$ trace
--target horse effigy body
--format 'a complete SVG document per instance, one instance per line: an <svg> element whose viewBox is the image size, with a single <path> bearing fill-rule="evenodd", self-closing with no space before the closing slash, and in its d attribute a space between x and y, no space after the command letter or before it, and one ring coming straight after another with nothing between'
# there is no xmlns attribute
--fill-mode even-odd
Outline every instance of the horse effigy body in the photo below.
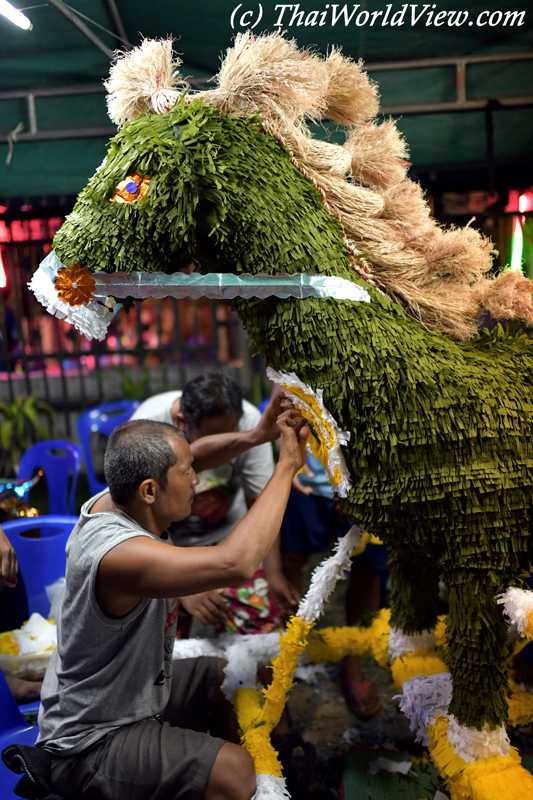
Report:
<svg viewBox="0 0 533 800"><path fill-rule="evenodd" d="M326 459L335 451L328 468L343 510L354 523L379 535L389 548L393 578L389 651L392 659L431 645L437 618L438 581L442 575L448 591L447 658L453 689L449 710L450 743L466 762L509 755L504 728L507 717L507 624L497 600L529 571L533 493L533 344L523 331L479 332L477 319L484 308L500 319L529 319L531 283L515 273L489 279L491 245L471 229L444 231L432 220L419 188L406 177L405 149L391 121L377 124L375 91L358 66L334 51L327 59L297 51L295 45L278 36L240 38L223 65L217 89L194 96L173 92L168 43L147 43L117 64L110 82L112 115L125 126L112 141L109 155L80 196L74 210L55 238L55 290L69 280L70 264L82 267L75 283L98 281L98 272L126 273L121 296L148 296L136 285L155 276L153 286L166 287L165 277L194 262L200 272L241 277L246 288L231 300L258 351L283 385L309 410L313 431ZM255 287L263 276L321 276L360 288L360 300L336 295L329 289L297 299L281 294L265 297ZM324 113L350 127L345 148L314 140L305 127L304 116ZM166 70L167 85L148 83L142 102L128 84L129 73L142 69L150 47ZM54 312L69 315L68 291L56 299L37 280L33 287ZM151 114L146 98L152 94L161 107Z"/></svg>

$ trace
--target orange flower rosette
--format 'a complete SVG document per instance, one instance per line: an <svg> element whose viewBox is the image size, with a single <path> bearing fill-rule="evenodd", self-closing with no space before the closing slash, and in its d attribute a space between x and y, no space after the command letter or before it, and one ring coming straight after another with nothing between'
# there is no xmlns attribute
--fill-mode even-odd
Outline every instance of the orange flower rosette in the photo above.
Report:
<svg viewBox="0 0 533 800"><path fill-rule="evenodd" d="M59 270L55 279L54 284L58 294L59 299L71 306L79 306L90 301L92 297L96 284L91 272L88 269L77 264L73 264L68 267L64 267Z"/></svg>

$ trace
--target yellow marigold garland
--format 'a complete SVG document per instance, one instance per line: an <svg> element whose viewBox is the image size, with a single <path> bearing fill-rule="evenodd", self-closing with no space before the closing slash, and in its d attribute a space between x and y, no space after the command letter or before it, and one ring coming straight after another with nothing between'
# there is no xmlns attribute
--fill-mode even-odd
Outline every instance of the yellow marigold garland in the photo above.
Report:
<svg viewBox="0 0 533 800"><path fill-rule="evenodd" d="M387 664L387 649L389 630L390 609L382 609L374 618L371 625L365 628L356 626L333 628L324 628L310 633L308 645L308 653L310 658L314 663L337 662L347 655L367 656L372 657L384 668Z"/></svg>
<svg viewBox="0 0 533 800"><path fill-rule="evenodd" d="M366 532L362 532L361 539L359 545L353 550L352 557L360 555L365 551L368 544L379 545L383 544L382 540L373 534Z"/></svg>
<svg viewBox="0 0 533 800"><path fill-rule="evenodd" d="M484 759L468 763L455 753L447 738L448 718L438 717L433 725L428 726L431 756L442 777L445 778L452 800L511 800L522 800L528 797L533 797L533 776L519 764L520 758L515 748L511 748L511 755Z"/></svg>
<svg viewBox="0 0 533 800"><path fill-rule="evenodd" d="M315 663L336 662L347 655L372 656L382 665L387 667L390 609L381 609L369 627L355 627L327 628L311 631L313 624L294 616L290 620L285 633L280 634L280 654L272 663L273 677L272 684L263 690L264 700L262 705L260 695L255 689L243 688L237 689L234 700L234 706L240 728L243 732L241 742L253 758L257 773L282 777L282 767L270 740L271 731L278 724L290 690L294 684L293 676L301 654L307 645L309 657ZM448 741L446 733L448 719L439 716L434 725L428 727L431 756L439 772L446 781L453 800L520 800L533 795L533 776L520 765L520 757L515 749L511 747L511 756L487 758L469 764L456 754ZM424 647L396 659L391 667L394 683L400 691L404 682L412 677L447 672L448 668L433 648ZM509 703L509 725L523 724L533 720L533 695L520 690L516 683L510 681L512 693ZM446 617L440 617L436 629L436 642L440 651L445 649Z"/></svg>
<svg viewBox="0 0 533 800"><path fill-rule="evenodd" d="M19 655L19 647L18 642L16 638L10 631L0 634L0 654L5 655Z"/></svg>
<svg viewBox="0 0 533 800"><path fill-rule="evenodd" d="M250 728L244 732L241 738L241 745L249 752L253 759L256 773L259 774L268 774L280 779L283 775L282 767L278 758L277 753L270 741L270 732L265 724L260 727L254 727Z"/></svg>
<svg viewBox="0 0 533 800"><path fill-rule="evenodd" d="M428 647L422 647L401 657L396 659L392 665L391 670L395 686L401 691L403 683L411 678L421 675L427 675L436 674L449 671L447 666L441 658L435 654L435 649Z"/></svg>
<svg viewBox="0 0 533 800"><path fill-rule="evenodd" d="M280 634L280 654L272 661L273 679L271 685L263 690L264 702L261 707L259 694L253 689L237 689L234 700L234 707L238 722L243 734L240 742L252 756L257 774L268 774L278 777L282 776L281 766L270 740L271 732L278 723L287 701L287 696L294 683L293 677L301 655L307 644L307 638L313 623L308 623L293 615L288 622L286 632Z"/></svg>
<svg viewBox="0 0 533 800"><path fill-rule="evenodd" d="M243 730L247 730L253 726L262 725L262 706L259 692L255 689L248 687L238 687L234 696L233 705L239 726Z"/></svg>
<svg viewBox="0 0 533 800"><path fill-rule="evenodd" d="M263 717L271 732L278 723L286 703L288 694L294 683L293 677L301 655L307 645L307 639L311 628L314 623L308 623L293 615L288 622L286 632L280 635L280 654L272 661L273 678L272 682L263 692L265 699L263 710Z"/></svg>
<svg viewBox="0 0 533 800"><path fill-rule="evenodd" d="M508 724L514 726L528 724L533 721L533 694L521 690L518 684L510 679L509 684L513 694L508 699Z"/></svg>

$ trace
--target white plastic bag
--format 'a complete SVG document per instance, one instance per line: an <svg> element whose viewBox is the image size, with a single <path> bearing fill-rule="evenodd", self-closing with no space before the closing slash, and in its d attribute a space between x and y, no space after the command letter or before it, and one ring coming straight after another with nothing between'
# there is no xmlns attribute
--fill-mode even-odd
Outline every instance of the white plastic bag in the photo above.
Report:
<svg viewBox="0 0 533 800"><path fill-rule="evenodd" d="M51 605L48 617L49 620L57 621L59 609L65 587L65 577L61 577L53 584L45 587L46 592Z"/></svg>

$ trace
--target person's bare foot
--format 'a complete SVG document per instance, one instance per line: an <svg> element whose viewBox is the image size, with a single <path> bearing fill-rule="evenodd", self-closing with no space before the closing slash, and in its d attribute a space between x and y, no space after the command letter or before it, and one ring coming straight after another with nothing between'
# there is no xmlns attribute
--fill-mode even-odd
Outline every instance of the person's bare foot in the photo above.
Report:
<svg viewBox="0 0 533 800"><path fill-rule="evenodd" d="M381 698L375 687L364 674L361 669L358 656L348 656L343 659L341 680L342 684L343 692L347 705L351 712L360 719L368 719L376 714L379 710L381 706Z"/></svg>
<svg viewBox="0 0 533 800"><path fill-rule="evenodd" d="M42 681L29 681L5 675L6 681L17 703L21 704L31 702L39 699L42 685Z"/></svg>

